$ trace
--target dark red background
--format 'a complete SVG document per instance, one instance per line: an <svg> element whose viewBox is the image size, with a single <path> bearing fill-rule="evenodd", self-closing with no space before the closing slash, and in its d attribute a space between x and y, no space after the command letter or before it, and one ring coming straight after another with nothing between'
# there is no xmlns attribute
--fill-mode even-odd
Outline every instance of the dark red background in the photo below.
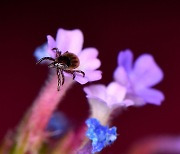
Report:
<svg viewBox="0 0 180 154"><path fill-rule="evenodd" d="M25 112L31 105L44 81L47 77L48 71L47 66L37 67L34 60L33 53L36 47L42 44L46 41L46 35L49 34L55 36L58 28L61 27L67 29L79 28L83 31L85 40L84 47L95 46L99 51L99 57L102 62L101 70L103 71L103 79L96 83L101 83L108 84L112 79L112 74L117 64L117 55L119 51L128 48L132 49L136 58L144 52L153 54L157 63L160 65L164 72L166 78L156 87L164 92L166 99L160 107L151 105L147 105L140 108L135 108L131 107L115 118L113 125L118 126L118 139L110 148L106 148L104 153L111 154L116 154L123 153L136 141L148 136L167 135L180 135L180 125L179 121L180 113L180 94L179 90L180 68L180 3L177 1L163 1L149 2L127 1L103 3L92 1L81 3L58 1L60 2L46 1L41 0L37 2L1 1L0 8L0 47L1 57L0 64L1 68L0 83L0 93L1 97L0 106L0 138L2 139L8 129L14 128L21 119ZM77 84L69 92L63 103L59 106L68 116L75 123L80 123L88 114L88 105L81 85Z"/></svg>

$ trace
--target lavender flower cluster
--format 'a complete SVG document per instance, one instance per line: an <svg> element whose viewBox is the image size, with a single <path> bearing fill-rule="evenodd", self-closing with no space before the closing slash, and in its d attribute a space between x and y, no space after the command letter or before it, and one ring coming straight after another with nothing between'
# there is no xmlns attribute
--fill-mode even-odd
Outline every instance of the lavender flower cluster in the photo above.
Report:
<svg viewBox="0 0 180 154"><path fill-rule="evenodd" d="M152 55L148 54L144 54L137 58L135 62L133 62L133 55L132 51L128 49L123 51L120 51L117 60L117 66L113 74L113 80L107 86L102 84L94 84L84 87L84 91L86 95L90 108L90 114L83 126L79 130L78 132L74 132L73 129L67 127L67 119L54 112L69 89L76 81L82 84L99 80L102 78L102 71L98 70L102 62L98 58L98 50L93 47L83 49L83 40L84 42L83 34L79 29L71 30L67 30L60 28L57 33L56 40L50 35L47 36L47 43L39 47L35 50L34 55L38 60L44 57L50 57L55 58L56 54L52 49L56 48L63 53L67 51L77 56L79 60L80 64L76 69L85 72L84 78L81 74L76 73L76 76L73 81L71 74L64 72L65 78L65 83L60 87L60 91L57 91L57 75L52 69L46 83L43 87L39 95L35 100L31 108L18 128L17 133L13 142L11 150L11 154L18 154L31 153L29 154L48 153L56 154L93 153L100 152L102 149L111 144L117 139L117 127L110 127L110 123L112 123L114 110L119 111L130 106L142 106L148 103L156 105L161 105L161 102L165 99L163 93L153 87L163 79L163 73L161 69L155 61ZM50 136L54 136L60 138L55 145L52 147L48 144L47 139ZM76 143L74 143L74 139L76 139Z"/></svg>

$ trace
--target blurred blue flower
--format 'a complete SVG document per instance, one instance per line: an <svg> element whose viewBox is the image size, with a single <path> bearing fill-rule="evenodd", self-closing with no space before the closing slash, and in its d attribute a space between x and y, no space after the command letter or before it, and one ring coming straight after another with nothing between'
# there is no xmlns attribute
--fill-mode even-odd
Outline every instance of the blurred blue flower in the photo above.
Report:
<svg viewBox="0 0 180 154"><path fill-rule="evenodd" d="M60 137L66 133L68 131L69 127L69 122L67 118L63 113L59 112L54 112L51 117L46 128L46 130L50 135L50 137L55 139Z"/></svg>
<svg viewBox="0 0 180 154"><path fill-rule="evenodd" d="M48 52L47 51L47 44L45 43L35 49L34 56L37 60L37 61L42 58L45 57L49 57L50 56Z"/></svg>
<svg viewBox="0 0 180 154"><path fill-rule="evenodd" d="M133 54L130 50L126 50L121 52L120 52L118 56L118 66L115 71L114 73L114 77L115 81L119 83L121 85L126 87L127 91L126 95L126 99L128 99L133 100L135 105L138 106L144 105L147 103L155 104L156 105L160 105L163 100L164 100L164 96L162 92L151 87L159 83L163 78L163 73L161 69L157 64L154 59L152 55L148 54L144 54L137 58L133 65Z"/></svg>
<svg viewBox="0 0 180 154"><path fill-rule="evenodd" d="M87 129L86 135L91 141L92 139L92 153L99 152L105 147L108 145L112 144L117 138L117 134L116 132L117 128L116 127L108 128L108 126L102 126L98 120L94 118L89 118L86 122L86 123L88 127L88 131Z"/></svg>

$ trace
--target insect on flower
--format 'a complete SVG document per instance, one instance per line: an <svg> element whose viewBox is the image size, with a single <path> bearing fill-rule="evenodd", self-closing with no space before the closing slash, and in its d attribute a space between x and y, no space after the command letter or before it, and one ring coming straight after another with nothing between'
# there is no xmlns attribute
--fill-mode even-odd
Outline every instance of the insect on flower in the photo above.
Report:
<svg viewBox="0 0 180 154"><path fill-rule="evenodd" d="M61 54L61 50L60 52L58 48L53 48L52 50L56 52L56 56L55 59L51 57L44 57L39 60L36 64L38 64L43 61L45 60L49 60L53 62L48 65L49 68L56 68L58 79L58 83L57 88L58 92L60 89L60 85L61 87L64 83L65 78L64 76L64 72L69 73L73 75L73 80L75 79L76 75L76 73L81 73L84 78L85 74L83 71L79 70L75 70L79 65L80 64L79 59L74 53L71 53L67 51L65 53Z"/></svg>

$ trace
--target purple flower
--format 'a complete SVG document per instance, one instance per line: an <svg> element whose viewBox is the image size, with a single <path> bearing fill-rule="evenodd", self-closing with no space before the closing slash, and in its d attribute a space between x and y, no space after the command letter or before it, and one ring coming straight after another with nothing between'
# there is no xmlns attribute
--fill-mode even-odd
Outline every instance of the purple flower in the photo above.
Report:
<svg viewBox="0 0 180 154"><path fill-rule="evenodd" d="M117 128L115 127L109 128L108 126L104 126L100 124L100 123L97 119L93 118L89 118L86 122L86 123L88 127L88 131L87 129L86 135L91 141L92 139L92 153L99 152L105 147L113 143L117 138L117 134L116 132Z"/></svg>
<svg viewBox="0 0 180 154"><path fill-rule="evenodd" d="M123 86L122 86L116 82L112 82L106 87L105 85L101 84L96 84L85 87L84 90L87 95L86 96L91 99L96 99L105 104L110 108L112 109L121 106L127 106L132 105L132 101L130 100L125 100L126 90L127 89Z"/></svg>
<svg viewBox="0 0 180 154"><path fill-rule="evenodd" d="M78 29L72 30L68 30L62 29L60 28L57 33L56 42L53 37L49 35L47 37L48 42L47 45L43 45L42 47L37 48L34 54L37 59L39 60L40 58L49 56L54 58L55 56L55 52L52 51L52 48L58 48L61 52L62 54L67 51L73 53L79 57L80 63L79 67L76 69L81 70L85 73L85 78L84 76L83 78L81 74L77 74L75 80L80 83L83 84L87 83L87 82L99 80L102 78L102 72L98 70L96 70L100 67L101 63L99 59L97 58L98 54L98 50L95 48L90 47L82 50L83 42L84 41L82 32ZM65 73L66 76L69 77L69 75Z"/></svg>
<svg viewBox="0 0 180 154"><path fill-rule="evenodd" d="M133 55L131 51L130 50L126 50L121 52L120 52L118 56L118 66L115 71L114 74L114 78L116 82L123 86L127 88L126 98L130 99L134 101L135 105L139 106L144 104L149 103L157 105L160 105L163 100L164 100L164 96L162 92L151 87L153 86L160 82L163 78L163 73L159 66L155 62L153 57L149 54L144 54L139 57L135 62L133 66Z"/></svg>

